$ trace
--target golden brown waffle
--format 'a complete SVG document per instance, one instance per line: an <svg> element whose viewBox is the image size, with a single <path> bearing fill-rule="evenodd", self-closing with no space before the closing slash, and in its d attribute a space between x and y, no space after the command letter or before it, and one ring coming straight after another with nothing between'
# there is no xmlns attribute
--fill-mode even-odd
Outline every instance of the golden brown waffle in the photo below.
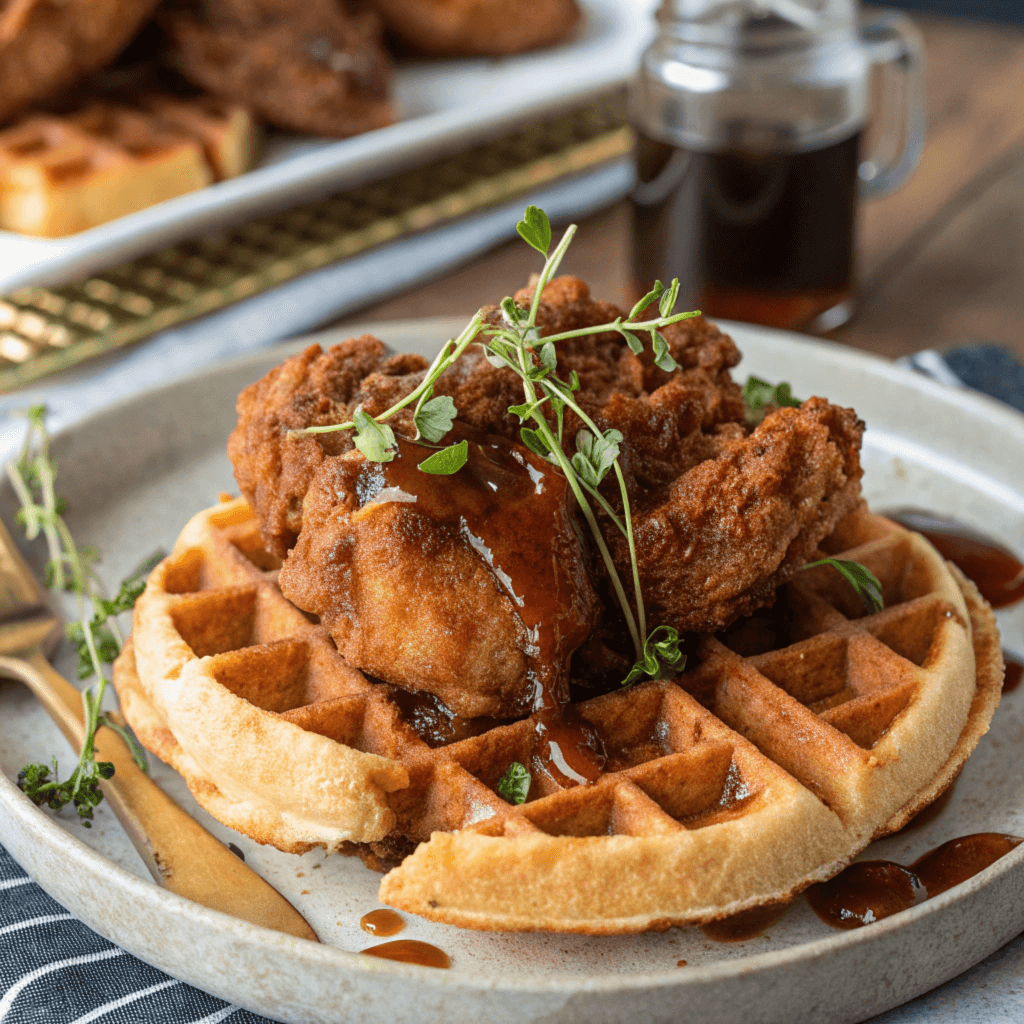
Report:
<svg viewBox="0 0 1024 1024"><path fill-rule="evenodd" d="M354 842L367 861L422 844L381 881L381 899L401 909L463 927L618 934L705 921L782 898L835 873L874 837L899 826L949 784L984 730L998 701L1002 670L994 618L971 584L956 576L924 539L865 511L847 517L825 547L870 567L882 582L886 610L867 617L845 582L830 568L811 569L781 591L775 609L753 616L718 638L703 638L687 672L676 681L650 682L580 703L575 708L600 734L609 755L603 778L594 786L560 790L538 771L526 804L512 806L495 793L499 779L513 760L530 766L538 741L532 719L493 726L445 745L430 746L417 734L404 692L369 681L342 659L324 630L283 598L275 583L277 562L262 551L255 521L245 501L232 500L190 521L172 554L155 570L135 610L134 641L116 664L115 680L125 714L144 744L182 773L199 802L222 821L257 839L297 853L316 845L350 852Z"/></svg>
<svg viewBox="0 0 1024 1024"><path fill-rule="evenodd" d="M203 99L188 101L153 97L138 109L107 103L94 102L77 113L65 116L33 115L0 132L0 228L27 234L52 237L69 235L203 187L216 178L239 173L249 165L254 150L252 121L243 110Z"/></svg>

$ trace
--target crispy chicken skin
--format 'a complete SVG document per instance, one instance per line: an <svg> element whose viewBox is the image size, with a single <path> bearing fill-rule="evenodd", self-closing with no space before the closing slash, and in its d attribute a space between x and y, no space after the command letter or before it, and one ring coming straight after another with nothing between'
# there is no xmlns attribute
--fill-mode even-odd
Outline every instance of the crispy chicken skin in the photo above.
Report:
<svg viewBox="0 0 1024 1024"><path fill-rule="evenodd" d="M580 11L575 0L489 0L373 0L374 5L383 17L388 29L413 51L434 56L497 56L516 53L560 42L570 36L580 22Z"/></svg>
<svg viewBox="0 0 1024 1024"><path fill-rule="evenodd" d="M784 408L771 412L748 438L727 440L721 453L688 469L664 490L645 493L633 518L639 571L645 600L653 623L670 624L681 631L706 632L722 629L738 617L772 602L775 590L815 555L818 545L859 501L861 470L858 453L864 425L851 410L837 407L820 398L811 398L798 409ZM621 573L630 566L628 547L615 536L615 559Z"/></svg>
<svg viewBox="0 0 1024 1024"><path fill-rule="evenodd" d="M854 413L817 398L769 413L753 432L746 424L741 391L728 372L741 358L731 339L701 317L671 325L663 333L680 368L668 374L655 366L648 348L637 357L614 331L558 343L558 372L564 377L574 369L582 381L577 401L602 429L617 428L624 436L621 461L633 511L640 579L651 622L687 631L713 631L773 600L775 589L815 554L818 544L859 501L861 424ZM347 419L358 402L378 414L422 380L423 361L408 357L385 361L381 343L366 337L322 353L314 348L288 361L239 397L239 422L228 446L241 488L256 510L268 547L282 556L304 530L303 498L315 473L326 459L352 447L347 433L290 438L287 429ZM521 383L510 371L494 368L472 349L437 382L436 393L452 396L461 422L481 432L516 440L519 420L506 414L508 406L522 401ZM537 316L542 335L607 323L623 314L613 305L592 299L584 282L564 276L547 285ZM628 546L609 520L604 529L621 576L631 576ZM565 447L573 452L579 418L566 414ZM602 488L611 505L619 507L618 488L610 478ZM515 295L516 302L526 306L533 293L526 288ZM412 425L400 415L392 422L399 433ZM501 313L493 308L484 313L494 323Z"/></svg>
<svg viewBox="0 0 1024 1024"><path fill-rule="evenodd" d="M348 430L316 435L288 436L292 429L349 421L356 406L360 404L372 415L378 415L418 383L427 364L421 357L409 355L387 356L384 344L367 334L332 347L326 354L315 344L282 364L242 392L237 401L238 422L228 441L228 451L240 489L257 512L266 549L282 559L297 540L302 522L302 502L313 476L325 458L353 450L352 435Z"/></svg>
<svg viewBox="0 0 1024 1024"><path fill-rule="evenodd" d="M347 661L376 677L409 690L432 692L460 717L516 718L531 711L538 687L566 685L569 656L593 629L598 612L583 546L573 522L574 501L565 479L523 448L495 439L471 444L468 463L454 477L435 477L417 468L432 449L402 441L395 460L387 464L369 463L358 450L324 459L305 496L302 531L278 576L283 594L300 607L319 615Z"/></svg>
<svg viewBox="0 0 1024 1024"><path fill-rule="evenodd" d="M56 4L50 0L7 0L0 8L0 121L7 121L37 101L45 99L109 63L123 49L156 9L158 0L65 0Z"/></svg>
<svg viewBox="0 0 1024 1024"><path fill-rule="evenodd" d="M312 134L345 137L390 124L394 118L386 96L391 64L381 42L382 26L377 13L359 4L344 5L332 0L178 0L162 17L177 68L192 82L215 95L246 106L258 118L283 129Z"/></svg>

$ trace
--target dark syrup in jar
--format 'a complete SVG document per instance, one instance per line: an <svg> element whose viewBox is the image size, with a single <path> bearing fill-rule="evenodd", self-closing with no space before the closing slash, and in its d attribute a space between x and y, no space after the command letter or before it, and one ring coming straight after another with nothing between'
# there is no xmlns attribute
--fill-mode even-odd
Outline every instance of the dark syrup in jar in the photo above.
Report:
<svg viewBox="0 0 1024 1024"><path fill-rule="evenodd" d="M828 147L797 153L764 153L736 149L705 153L678 147L640 134L637 141L637 182L632 198L634 233L634 279L638 298L658 279L666 282L677 276L682 283L682 308L698 308L707 314L791 329L810 326L816 317L850 299L854 284L854 229L857 193L859 132Z"/></svg>

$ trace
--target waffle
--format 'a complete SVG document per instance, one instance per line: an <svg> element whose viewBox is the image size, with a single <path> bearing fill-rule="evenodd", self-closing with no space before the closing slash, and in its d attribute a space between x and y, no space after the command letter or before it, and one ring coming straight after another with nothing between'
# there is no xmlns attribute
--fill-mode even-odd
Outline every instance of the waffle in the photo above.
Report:
<svg viewBox="0 0 1024 1024"><path fill-rule="evenodd" d="M137 108L96 101L77 113L64 116L32 115L0 133L0 228L25 234L54 237L72 234L208 185L212 180L239 173L250 164L254 148L252 119L240 108L222 105L208 99L181 100L153 96Z"/></svg>
<svg viewBox="0 0 1024 1024"><path fill-rule="evenodd" d="M405 691L368 680L342 659L324 628L284 599L275 583L278 560L263 551L255 519L245 501L237 498L200 514L187 525L171 555L155 570L135 610L133 640L114 668L124 713L144 744L183 775L200 804L227 825L288 852L317 847L356 853L380 867L421 844L381 881L380 898L398 908L453 925L492 930L545 930L599 934L634 932L713 920L759 904L788 898L811 882L831 877L873 838L896 829L949 785L987 726L999 697L1002 669L994 618L976 591L918 535L862 510L846 518L823 547L870 567L881 581L887 609L869 616L834 570L814 567L780 590L776 605L717 635L699 638L687 672L674 681L652 681L578 703L575 709L601 734L609 757L598 784L562 790L537 771L526 803L515 807L497 795L497 782L513 760L529 766L538 740L532 719L497 725L433 747L419 737Z"/></svg>

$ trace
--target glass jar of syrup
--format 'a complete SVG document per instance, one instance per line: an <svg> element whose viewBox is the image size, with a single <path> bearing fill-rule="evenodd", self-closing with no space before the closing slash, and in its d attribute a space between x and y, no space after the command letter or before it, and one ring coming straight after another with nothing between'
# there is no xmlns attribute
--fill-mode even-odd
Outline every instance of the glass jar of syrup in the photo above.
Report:
<svg viewBox="0 0 1024 1024"><path fill-rule="evenodd" d="M645 52L630 94L630 114L637 133L637 178L632 198L634 233L634 282L638 297L656 280L681 279L680 308L698 308L711 315L794 329L830 330L848 319L853 307L856 204L858 196L880 196L897 189L917 165L923 144L923 61L920 37L906 17L886 11L859 22L854 0L664 0L658 13L659 35ZM883 65L887 100L898 109L900 126L875 148L895 150L889 158L864 159L860 144L869 113L872 65Z"/></svg>

